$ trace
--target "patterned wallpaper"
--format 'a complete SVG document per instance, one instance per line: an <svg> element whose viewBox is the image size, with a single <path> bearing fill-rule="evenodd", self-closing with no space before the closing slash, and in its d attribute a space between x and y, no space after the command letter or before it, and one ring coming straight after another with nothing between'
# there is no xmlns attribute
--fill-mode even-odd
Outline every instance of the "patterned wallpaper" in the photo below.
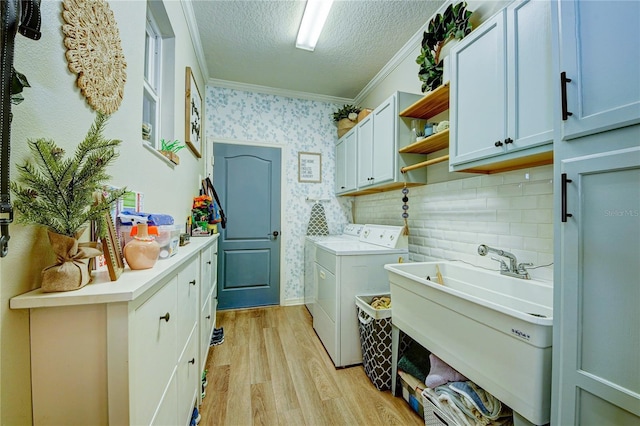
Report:
<svg viewBox="0 0 640 426"><path fill-rule="evenodd" d="M282 222L283 265L281 286L282 304L300 303L304 295L303 283L304 273L304 239L313 204L306 199L327 199L323 203L330 234L340 233L345 224L351 222L352 212L352 197L334 197L335 173L335 144L337 140L337 133L331 114L336 108L334 104L207 86L205 98L206 105L205 140L243 143L257 145L265 144L282 146L283 174L282 178L284 183ZM322 154L322 183L298 183L298 152L314 152Z"/></svg>

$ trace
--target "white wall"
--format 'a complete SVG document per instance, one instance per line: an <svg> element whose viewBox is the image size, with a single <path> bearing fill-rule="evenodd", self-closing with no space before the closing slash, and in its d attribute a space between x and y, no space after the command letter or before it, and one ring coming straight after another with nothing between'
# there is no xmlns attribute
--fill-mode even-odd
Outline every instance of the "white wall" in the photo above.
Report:
<svg viewBox="0 0 640 426"><path fill-rule="evenodd" d="M110 2L119 30L127 65L127 81L121 107L111 118L105 130L105 137L123 140L119 157L109 171L113 177L110 183L117 186L124 186L144 193L145 211L172 214L181 224L190 212L192 196L197 195L199 177L203 172L203 162L185 149L180 152L181 164L173 168L141 145L141 135L143 63L146 5L146 1L132 0ZM13 108L14 116L12 127L11 175L16 176L16 163L21 163L30 156L26 143L26 139L45 137L52 139L71 155L94 120L94 112L85 101L75 83L75 76L67 68L62 29L62 3L58 1L45 1L41 3L42 19L42 39L35 41L16 36L15 68L26 75L32 87L24 90L25 102ZM33 226L23 226L15 223L10 226L9 256L0 260L0 370L0 425L31 424L29 332L28 311L8 309L10 298L40 286L40 270L53 263L53 256L44 231ZM204 80L197 61L180 2L166 1L165 6L176 36L175 86L175 135L162 135L184 140L184 75L186 66L192 67L200 87L204 87Z"/></svg>

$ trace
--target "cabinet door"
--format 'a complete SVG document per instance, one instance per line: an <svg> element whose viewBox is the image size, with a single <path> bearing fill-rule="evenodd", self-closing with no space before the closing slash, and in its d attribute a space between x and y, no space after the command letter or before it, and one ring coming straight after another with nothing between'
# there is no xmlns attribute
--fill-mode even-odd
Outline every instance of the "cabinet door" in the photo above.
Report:
<svg viewBox="0 0 640 426"><path fill-rule="evenodd" d="M396 102L396 94L387 100L373 111L374 118L373 121L373 178L372 183L378 184L393 180L394 176L396 154L396 123L397 119Z"/></svg>
<svg viewBox="0 0 640 426"><path fill-rule="evenodd" d="M178 405L178 395L176 374L173 374L170 382L168 386L156 413L151 423L150 424L154 426L164 426L185 424L178 421L177 407ZM149 424L147 423L134 423L132 424Z"/></svg>
<svg viewBox="0 0 640 426"><path fill-rule="evenodd" d="M373 184L373 121L374 115L370 113L357 127L357 154L357 187L361 188L369 186Z"/></svg>
<svg viewBox="0 0 640 426"><path fill-rule="evenodd" d="M345 141L345 185L347 191L351 191L357 189L357 138L358 134L355 130L352 135L348 135L348 137Z"/></svg>
<svg viewBox="0 0 640 426"><path fill-rule="evenodd" d="M560 39L560 72L564 72L571 81L566 83L566 110L571 113L563 122L562 131L562 138L566 140L629 125L640 122L640 1L590 1L564 0L557 2L559 23L558 28Z"/></svg>
<svg viewBox="0 0 640 426"><path fill-rule="evenodd" d="M505 52L506 48L505 25L505 12L502 11L479 27L450 50L451 59L450 116L451 121L450 134L451 139L450 150L450 164L459 164L503 153L505 150L503 142L506 134L506 75Z"/></svg>
<svg viewBox="0 0 640 426"><path fill-rule="evenodd" d="M200 264L194 259L187 264L178 274L178 304L177 308L178 334L178 341L176 359L182 352L189 336L197 321L199 309L198 304L200 288L199 275L199 270Z"/></svg>
<svg viewBox="0 0 640 426"><path fill-rule="evenodd" d="M551 5L549 1L526 0L514 3L507 8L507 62L508 126L505 146L507 152L552 143L553 139L553 104L552 65L550 52L551 48L551 18L550 13Z"/></svg>
<svg viewBox="0 0 640 426"><path fill-rule="evenodd" d="M566 184L566 205L569 216L560 226L560 259L554 298L554 358L555 382L553 399L557 405L552 424L640 424L640 364L638 356L640 349L640 288L638 281L640 274L640 149L637 147L561 161L560 168L571 182Z"/></svg>
<svg viewBox="0 0 640 426"><path fill-rule="evenodd" d="M335 189L336 195L346 191L346 174L345 176L346 168L346 135L336 144L336 156Z"/></svg>
<svg viewBox="0 0 640 426"><path fill-rule="evenodd" d="M197 353L198 349L198 332L193 332L190 337L185 350L178 363L176 373L177 377L178 399L177 407L178 417L178 425L184 425L189 424L197 397L197 393L200 388L201 391L201 371L197 361L198 357Z"/></svg>
<svg viewBox="0 0 640 426"><path fill-rule="evenodd" d="M173 373L177 359L177 287L178 279L175 277L135 311L133 322L133 358L130 370L133 377L133 385L132 396L135 402L134 419L133 424L149 424Z"/></svg>

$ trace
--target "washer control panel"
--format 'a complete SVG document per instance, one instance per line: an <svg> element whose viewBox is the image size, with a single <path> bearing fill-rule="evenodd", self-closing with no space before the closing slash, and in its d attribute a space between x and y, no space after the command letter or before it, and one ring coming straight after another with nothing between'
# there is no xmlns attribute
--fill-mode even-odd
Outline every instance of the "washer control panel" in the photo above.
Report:
<svg viewBox="0 0 640 426"><path fill-rule="evenodd" d="M408 248L408 238L403 232L404 227L400 226L374 225L372 224L365 224L360 234L359 241L389 248Z"/></svg>

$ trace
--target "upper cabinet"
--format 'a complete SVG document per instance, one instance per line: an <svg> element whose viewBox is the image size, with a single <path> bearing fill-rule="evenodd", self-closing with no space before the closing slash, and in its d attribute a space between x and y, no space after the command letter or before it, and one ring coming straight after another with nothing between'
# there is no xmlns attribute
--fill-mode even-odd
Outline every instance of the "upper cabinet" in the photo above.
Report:
<svg viewBox="0 0 640 426"><path fill-rule="evenodd" d="M336 195L355 190L357 187L356 179L357 151L357 130L355 126L341 138L339 140L336 146L336 185L335 189Z"/></svg>
<svg viewBox="0 0 640 426"><path fill-rule="evenodd" d="M339 140L336 150L337 167L341 169L343 161L347 162L343 178L339 169L337 174L336 195L361 195L395 189L404 186L422 185L426 183L426 170L415 170L405 173L400 172L403 167L417 162L425 156L417 154L400 154L398 150L410 144L410 120L406 120L398 116L398 111L405 109L420 99L420 95L401 92L395 92L355 127L356 154L355 169L350 170L349 159L349 146L346 138L349 133ZM351 189L348 183L350 176L355 172L356 179L356 187ZM341 189L344 182L345 190Z"/></svg>
<svg viewBox="0 0 640 426"><path fill-rule="evenodd" d="M546 1L527 1L515 2L481 25L451 50L451 116L450 171L461 171L488 173L552 163L553 121L553 92L551 54L550 3Z"/></svg>
<svg viewBox="0 0 640 426"><path fill-rule="evenodd" d="M560 41L560 75L555 77L560 79L562 112L562 139L566 140L633 124L640 123L640 63L637 59L640 53L640 28L637 23L640 12L640 4L636 1L621 1L611 2L566 0L558 3L558 12L562 26L559 31ZM603 31L603 23L616 22L615 28Z"/></svg>

